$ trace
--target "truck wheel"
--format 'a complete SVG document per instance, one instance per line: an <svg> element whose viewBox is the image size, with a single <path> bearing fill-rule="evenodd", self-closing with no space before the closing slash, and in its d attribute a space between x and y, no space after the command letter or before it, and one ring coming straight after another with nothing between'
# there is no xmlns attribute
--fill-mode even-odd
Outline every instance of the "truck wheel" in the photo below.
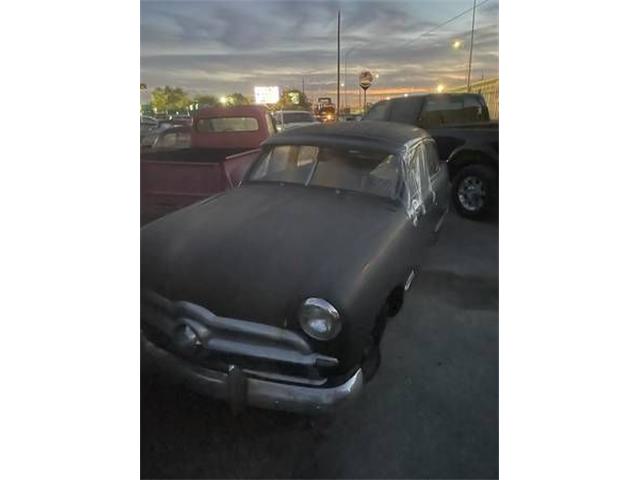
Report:
<svg viewBox="0 0 640 480"><path fill-rule="evenodd" d="M484 165L471 165L462 169L455 177L453 181L452 190L453 201L459 214L464 217L472 219L482 219L487 217L493 210L496 205L496 201L498 192L497 172L491 167Z"/></svg>
<svg viewBox="0 0 640 480"><path fill-rule="evenodd" d="M378 315L371 335L370 342L365 349L361 366L363 373L364 381L368 382L373 379L378 370L381 363L381 356L380 343L386 326L388 314L389 306L386 302L382 309Z"/></svg>

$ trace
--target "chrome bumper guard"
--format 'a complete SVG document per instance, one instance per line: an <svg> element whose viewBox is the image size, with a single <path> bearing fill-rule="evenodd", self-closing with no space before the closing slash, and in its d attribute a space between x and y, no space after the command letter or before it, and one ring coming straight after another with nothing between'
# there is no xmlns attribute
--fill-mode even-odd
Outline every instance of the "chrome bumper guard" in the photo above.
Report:
<svg viewBox="0 0 640 480"><path fill-rule="evenodd" d="M338 365L338 359L313 352L306 339L295 332L269 325L218 316L198 305L182 301L174 302L146 289L142 296L142 321L143 325L141 347L145 363L151 364L197 391L217 398L226 399L235 407L246 405L305 413L314 413L326 411L357 395L363 387L363 376L360 369L341 386L323 387L328 379L321 373ZM158 343L145 333L145 323L160 333L164 342ZM216 367L210 368L207 359L216 359Z"/></svg>
<svg viewBox="0 0 640 480"><path fill-rule="evenodd" d="M246 405L262 408L280 410L308 414L323 413L331 411L357 396L363 388L363 374L361 368L343 384L329 388L301 386L260 379L248 376L236 366L231 366L227 372L221 372L204 368L186 361L165 350L158 347L143 336L141 343L143 361L148 361L152 367L170 376L175 380L202 394L227 401L236 408Z"/></svg>

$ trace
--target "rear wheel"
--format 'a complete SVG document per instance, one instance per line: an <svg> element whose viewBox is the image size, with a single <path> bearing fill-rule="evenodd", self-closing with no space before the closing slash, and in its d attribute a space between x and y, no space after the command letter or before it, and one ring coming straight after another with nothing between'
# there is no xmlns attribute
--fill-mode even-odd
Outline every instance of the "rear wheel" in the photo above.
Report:
<svg viewBox="0 0 640 480"><path fill-rule="evenodd" d="M457 210L461 216L473 219L479 219L486 218L493 210L495 206L498 192L497 189L497 172L492 168L485 165L470 165L462 169L454 178L452 187L453 200Z"/></svg>

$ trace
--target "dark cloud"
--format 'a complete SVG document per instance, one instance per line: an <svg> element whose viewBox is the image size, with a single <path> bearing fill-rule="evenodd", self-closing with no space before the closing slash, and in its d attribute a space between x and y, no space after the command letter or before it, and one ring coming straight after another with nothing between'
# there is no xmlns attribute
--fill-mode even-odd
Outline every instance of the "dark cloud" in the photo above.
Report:
<svg viewBox="0 0 640 480"><path fill-rule="evenodd" d="M349 52L349 83L354 83L357 70L366 67L381 73L376 85L381 88L405 87L430 88L437 82L461 82L465 79L470 37L470 13L427 35L434 27L468 8L469 1L424 0L420 1L265 1L143 2L141 6L141 78L152 87L167 84L180 86L193 92L221 94L233 91L251 92L254 85L300 86L303 75L308 89L335 88L335 54L336 14L339 7L342 11L343 53ZM474 47L474 76L497 76L498 50L497 0L492 0L478 9ZM453 40L461 40L465 46L459 50L452 50Z"/></svg>

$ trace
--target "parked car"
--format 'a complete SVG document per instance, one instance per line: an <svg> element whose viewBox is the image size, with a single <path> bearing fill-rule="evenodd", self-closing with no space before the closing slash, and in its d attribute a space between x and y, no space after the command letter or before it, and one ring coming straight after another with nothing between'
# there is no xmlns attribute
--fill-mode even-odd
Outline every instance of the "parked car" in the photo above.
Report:
<svg viewBox="0 0 640 480"><path fill-rule="evenodd" d="M276 123L276 127L278 131L282 131L290 129L309 125L315 123L320 123L311 112L297 110L287 110L285 111L276 111L273 116Z"/></svg>
<svg viewBox="0 0 640 480"><path fill-rule="evenodd" d="M448 211L449 185L446 167L439 162L435 142L424 130L400 124L355 122L301 127L268 138L240 186L147 224L141 231L141 341L144 365L170 376L200 392L229 401L235 407L246 405L308 413L328 411L356 396L376 372L380 363L380 344L388 317L397 314L417 272Z"/></svg>
<svg viewBox="0 0 640 480"><path fill-rule="evenodd" d="M178 127L172 123L164 122L163 123L159 123L157 127L151 130L146 131L145 133L140 135L140 148L142 149L151 148L166 131Z"/></svg>
<svg viewBox="0 0 640 480"><path fill-rule="evenodd" d="M142 224L237 185L251 162L256 158L260 144L275 132L275 125L268 111L263 106L240 106L225 108L209 108L200 110L195 117L193 126L173 128L161 133L169 144L171 137L165 135L176 134L174 147L147 148L141 150L141 219ZM180 139L180 132L185 133L189 131L189 146L185 148L186 134Z"/></svg>
<svg viewBox="0 0 640 480"><path fill-rule="evenodd" d="M459 213L468 218L484 218L497 211L498 203L498 194L499 126L497 121L490 121L488 110L483 97L478 94L464 93L460 94L433 94L394 98L373 105L363 120L389 121L405 123L423 128L435 139L441 158L447 162L449 174L452 179L452 199Z"/></svg>
<svg viewBox="0 0 640 480"><path fill-rule="evenodd" d="M156 151L161 150L172 150L177 149L190 148L191 144L191 127L187 126L173 126L159 131L158 133L152 134L145 138L141 146L143 148L150 148Z"/></svg>
<svg viewBox="0 0 640 480"><path fill-rule="evenodd" d="M154 130L158 128L159 124L158 120L152 117L148 116L140 115L140 132L141 144L144 137Z"/></svg>

